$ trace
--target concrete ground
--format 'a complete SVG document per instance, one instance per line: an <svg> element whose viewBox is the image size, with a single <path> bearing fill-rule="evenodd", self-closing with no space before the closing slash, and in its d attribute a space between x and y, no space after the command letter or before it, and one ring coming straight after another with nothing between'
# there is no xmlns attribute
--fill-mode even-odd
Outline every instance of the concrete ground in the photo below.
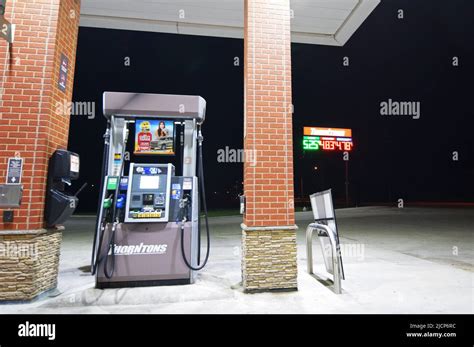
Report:
<svg viewBox="0 0 474 347"><path fill-rule="evenodd" d="M209 264L199 275L195 285L98 290L94 288L94 278L84 270L89 265L94 225L94 217L74 217L68 224L63 241L57 297L46 296L29 304L0 304L0 313L325 313L474 313L473 269L474 249L474 208L409 208L367 207L338 210L337 214L346 278L343 282L343 295L335 295L327 282L318 241L314 239L315 253L315 271L319 279L306 273L305 228L311 221L311 212L297 213L298 267L298 291L283 293L244 294L240 285L240 216L211 218L210 222L212 235L212 246Z"/></svg>

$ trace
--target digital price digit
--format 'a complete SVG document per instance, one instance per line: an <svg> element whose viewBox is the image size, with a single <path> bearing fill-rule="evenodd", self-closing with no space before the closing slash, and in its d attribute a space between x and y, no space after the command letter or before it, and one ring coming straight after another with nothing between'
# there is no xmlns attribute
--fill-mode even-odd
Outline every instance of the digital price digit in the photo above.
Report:
<svg viewBox="0 0 474 347"><path fill-rule="evenodd" d="M303 150L309 150L313 151L321 149L329 151L351 151L353 146L352 139L350 138L341 138L323 137L322 139L318 136L303 136Z"/></svg>
<svg viewBox="0 0 474 347"><path fill-rule="evenodd" d="M305 136L304 135L303 142L303 149L306 150L319 150L320 145L320 141L319 137Z"/></svg>

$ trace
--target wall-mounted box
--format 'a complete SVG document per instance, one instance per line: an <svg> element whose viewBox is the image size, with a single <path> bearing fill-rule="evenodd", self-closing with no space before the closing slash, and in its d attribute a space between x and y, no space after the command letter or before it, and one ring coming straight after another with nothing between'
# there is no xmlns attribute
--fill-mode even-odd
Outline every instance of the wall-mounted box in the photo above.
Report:
<svg viewBox="0 0 474 347"><path fill-rule="evenodd" d="M23 192L23 186L20 184L0 184L0 208L20 208L22 196Z"/></svg>

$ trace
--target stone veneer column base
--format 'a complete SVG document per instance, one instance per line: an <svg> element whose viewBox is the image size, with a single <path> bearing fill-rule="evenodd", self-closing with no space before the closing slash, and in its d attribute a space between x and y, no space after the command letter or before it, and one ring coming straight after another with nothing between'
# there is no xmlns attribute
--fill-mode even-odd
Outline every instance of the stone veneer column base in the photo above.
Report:
<svg viewBox="0 0 474 347"><path fill-rule="evenodd" d="M61 244L62 238L62 231L58 230L48 230L42 229L33 231L0 231L0 301L30 301L46 291L56 288Z"/></svg>
<svg viewBox="0 0 474 347"><path fill-rule="evenodd" d="M242 285L246 293L273 291L292 291L297 290L297 261L296 226L288 227L248 227L242 224Z"/></svg>

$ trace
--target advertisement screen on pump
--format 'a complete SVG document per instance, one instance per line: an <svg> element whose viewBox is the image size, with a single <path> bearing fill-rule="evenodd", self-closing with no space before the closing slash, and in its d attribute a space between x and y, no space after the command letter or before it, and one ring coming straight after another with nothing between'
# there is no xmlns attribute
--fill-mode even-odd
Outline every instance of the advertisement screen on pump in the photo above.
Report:
<svg viewBox="0 0 474 347"><path fill-rule="evenodd" d="M152 119L137 119L135 125L135 144L134 155L175 155L175 141L174 122L170 120Z"/></svg>

